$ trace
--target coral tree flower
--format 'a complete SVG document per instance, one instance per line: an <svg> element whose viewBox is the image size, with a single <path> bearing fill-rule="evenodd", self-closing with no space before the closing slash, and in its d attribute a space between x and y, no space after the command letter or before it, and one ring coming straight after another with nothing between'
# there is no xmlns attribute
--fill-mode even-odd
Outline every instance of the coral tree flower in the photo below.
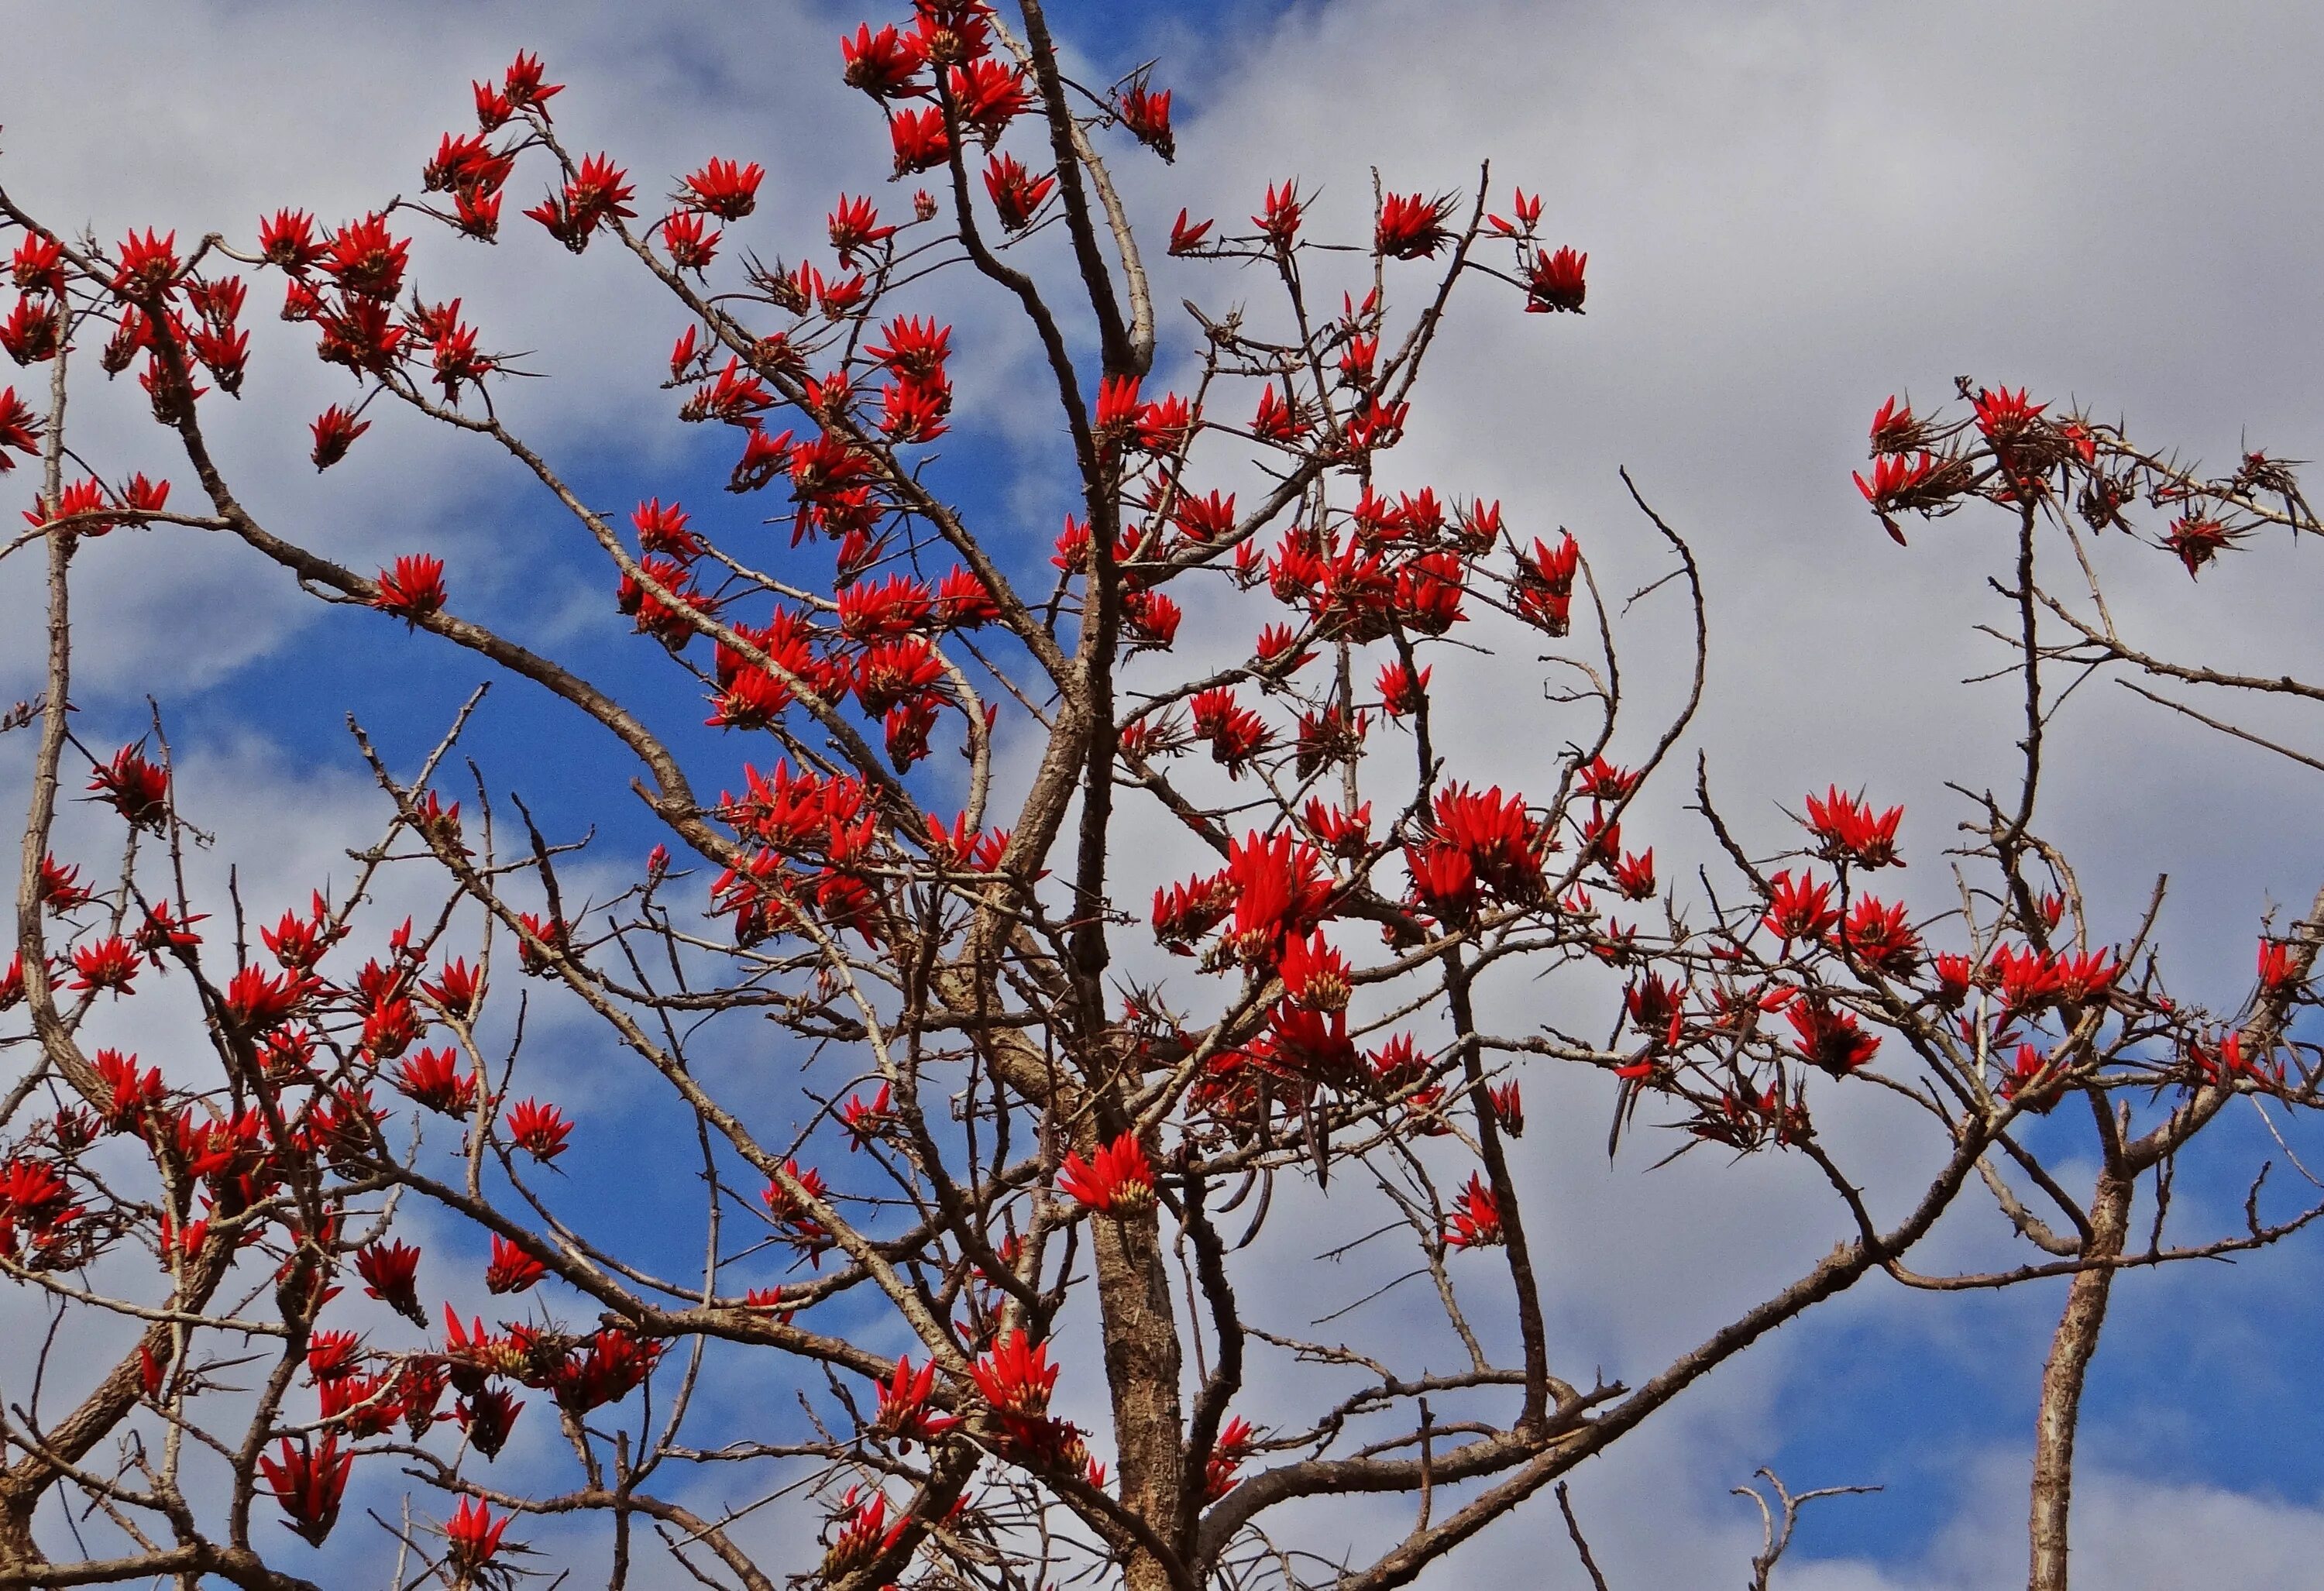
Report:
<svg viewBox="0 0 2324 1591"><path fill-rule="evenodd" d="M1588 256L1566 245L1552 253L1537 250L1528 271L1526 311L1583 313Z"/></svg>
<svg viewBox="0 0 2324 1591"><path fill-rule="evenodd" d="M1450 1226L1444 1233L1444 1243L1450 1247L1471 1249L1499 1245L1505 1238L1497 1195L1483 1181L1480 1173L1473 1172L1454 1207Z"/></svg>
<svg viewBox="0 0 2324 1591"><path fill-rule="evenodd" d="M1047 1361L1046 1345L1033 1343L1022 1329L1015 1329L1003 1336L988 1353L972 1366L971 1376L984 1400L996 1412L1027 1418L1044 1417L1060 1369Z"/></svg>
<svg viewBox="0 0 2324 1591"><path fill-rule="evenodd" d="M304 1439L296 1444L285 1438L276 1458L262 1456L257 1462L263 1477L284 1512L289 1527L309 1543L318 1546L327 1538L336 1522L355 1456L352 1450L343 1454L337 1450L337 1432L326 1434L319 1448L310 1448Z"/></svg>
<svg viewBox="0 0 2324 1591"><path fill-rule="evenodd" d="M1059 1172L1058 1187L1087 1209L1124 1219L1151 1208L1155 1195L1152 1167L1134 1132L1125 1132L1109 1144L1099 1146L1086 1162L1076 1152L1066 1154Z"/></svg>
<svg viewBox="0 0 2324 1591"><path fill-rule="evenodd" d="M443 580L444 566L441 559L429 555L409 555L397 558L392 570L381 569L371 605L413 624L441 611L448 596Z"/></svg>
<svg viewBox="0 0 2324 1591"><path fill-rule="evenodd" d="M494 1558L512 1515L494 1520L487 1504L475 1498L464 1498L445 1527L447 1551L453 1564L464 1573L472 1574Z"/></svg>

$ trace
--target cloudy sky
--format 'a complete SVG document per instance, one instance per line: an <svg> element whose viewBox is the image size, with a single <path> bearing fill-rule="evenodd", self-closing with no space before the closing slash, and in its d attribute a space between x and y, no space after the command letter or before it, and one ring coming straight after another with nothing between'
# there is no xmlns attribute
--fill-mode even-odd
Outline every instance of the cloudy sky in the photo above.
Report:
<svg viewBox="0 0 2324 1591"><path fill-rule="evenodd" d="M1545 233L1591 253L1589 316L1522 317L1483 298L1454 317L1400 469L1444 491L1502 498L1521 534L1570 525L1623 590L1661 572L1617 466L1696 545L1711 582L1714 671L1702 744L1756 844L1780 843L1780 803L1837 780L1908 805L1932 848L1957 817L1942 781L1998 777L2013 731L2006 692L1957 683L1995 661L1977 636L2001 527L1969 513L1891 545L1849 483L1870 411L1893 391L1934 403L1963 373L2123 418L2151 445L2220 461L2246 445L2324 457L2316 183L2324 14L2301 5L1711 4L1084 4L1052 8L1094 78L1153 58L1177 95L1180 161L1125 168L1143 215L1244 216L1283 177L1319 191L1318 223L1360 231L1375 164L1392 189L1437 190L1492 173L1545 197ZM865 14L809 4L308 5L91 0L78 6L1 3L13 68L0 116L0 185L57 225L247 233L263 207L350 216L416 187L419 162L466 115L467 82L531 47L567 85L559 125L658 185L715 153L761 161L771 173L757 247L797 259L839 189L890 195L878 119L838 83L835 34ZM1795 1485L1886 1484L1810 1518L1794 1584L1824 1591L1932 1591L2006 1582L2019 1561L2026 1426L2054 1293L1937 1302L1868 1294L1783 1336L1575 1484L1617 1586L1736 1580L1757 1529L1726 1488L1771 1461ZM476 678L465 664L309 602L232 549L167 534L107 538L84 563L86 717L129 733L150 690L181 725L188 789L267 852L248 864L286 891L377 824L342 726L357 709L397 757L416 754ZM2234 1268L2127 1282L2093 1382L2077 1530L2090 1585L2280 1586L2324 1548L2324 1420L2315 1412L2317 1244ZM633 657L596 575L498 461L390 418L324 478L303 464L305 418L342 393L293 332L257 317L258 372L225 446L262 519L352 565L438 550L473 611L607 669ZM2158 872L2172 876L2173 967L2205 991L2227 995L2267 905L2312 894L2324 856L2300 777L2097 688L2061 724L2061 772L2044 817L2119 930ZM1529 1174L1556 1203L1563 1328L1631 1374L1835 1236L1812 1191L1781 1173L1604 1163L1602 1089L1544 1083ZM602 501L699 492L717 473L652 387L676 320L603 250L576 263L519 221L496 252L420 245L421 289L461 293L495 345L535 350L512 409ZM2261 549L2191 584L2162 558L2123 559L2116 611L2135 636L2290 668L2314 660L2297 549ZM964 400L991 413L991 460L952 488L1038 550L1060 512L1054 440L1024 391L1022 348L962 309ZM555 821L604 819L621 840L626 772L602 744L504 685L479 724L479 755ZM1554 746L1530 682L1454 704L1459 733L1476 747ZM0 566L0 703L34 692L36 590L22 559ZM94 404L82 435L112 477L165 460L134 405ZM1479 1563L1570 1576L1554 1515L1533 1513L1485 1539ZM1674 630L1646 604L1637 622L1643 690L1668 689ZM1163 262L1157 299L1228 302L1257 288ZM635 688L683 719L691 691L641 673ZM1666 858L1700 844L1671 807ZM8 739L0 774L21 787L23 737Z"/></svg>

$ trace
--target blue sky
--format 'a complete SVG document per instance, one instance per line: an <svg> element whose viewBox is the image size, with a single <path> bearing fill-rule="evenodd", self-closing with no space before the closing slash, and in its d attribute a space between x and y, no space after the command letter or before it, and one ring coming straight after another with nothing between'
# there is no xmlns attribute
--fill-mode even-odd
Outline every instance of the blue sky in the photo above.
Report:
<svg viewBox="0 0 2324 1591"><path fill-rule="evenodd" d="M1456 315L1407 464L1416 483L1504 498L1526 534L1570 523L1618 574L1653 569L1613 472L1622 464L1700 547L1713 583L1714 687L1702 743L1766 845L1802 790L1871 780L1932 850L1955 816L1941 780L2007 757L2006 700L1954 682L1991 661L1970 635L1999 547L1968 514L1892 548L1849 486L1866 418L1892 390L1936 400L1960 372L2083 399L2165 443L2217 459L2249 440L2324 457L2313 173L2324 131L2310 87L2324 23L2301 6L1965 5L1915 15L1841 5L1121 5L1073 0L1052 17L1100 78L1153 56L1179 97L1181 162L1124 173L1148 223L1255 207L1267 181L1298 173L1352 222L1373 161L1397 188L1459 182L1479 160L1549 198L1552 230L1593 257L1587 318ZM893 202L876 115L837 87L835 35L859 14L816 6L416 5L385 15L151 1L23 10L0 183L59 221L246 229L263 204L350 214L415 179L438 131L462 124L467 85L522 45L548 54L566 124L655 184L714 152L769 162L770 249L795 258L841 185ZM2016 1559L2013 1493L2057 1290L1914 1300L1883 1283L1771 1343L1575 1488L1608 1560L1640 1585L1737 1577L1749 1522L1723 1489L1772 1461L1796 1485L1884 1482L1881 1496L1826 1504L1798 1549L1825 1591L1920 1591L1986 1583ZM2092 1552L2119 1586L2184 1584L2156 1540L2212 1530L2214 1585L2269 1586L2282 1554L2324 1532L2314 1237L2235 1266L2127 1279L2093 1378L2085 1429ZM155 687L219 802L294 801L302 833L355 836L372 825L344 722L353 711L408 768L482 676L475 664L364 612L316 609L227 549L115 536L89 562L91 619L116 639L80 704L92 722L127 726ZM444 552L459 603L549 642L678 725L698 723L697 689L621 627L602 565L507 467L412 425L383 424L319 481L301 461L304 418L339 394L290 333L270 329L230 447L262 519L364 567L411 550ZM2214 993L2241 976L2265 904L2307 899L2324 858L2301 778L2152 711L2105 697L2061 728L2065 768L2045 812L2118 922L2170 871L2174 968ZM720 492L729 443L676 427L652 367L678 322L606 258L573 262L520 221L493 255L423 244L422 284L467 293L491 339L534 348L554 377L516 401L595 504L673 496L738 527L759 511ZM1828 1214L1782 1180L1602 1159L1604 1090L1547 1089L1534 1171L1572 1210L1572 1254L1632 1256L1577 1282L1567 1309L1578 1337L1610 1346L1683 1339L1729 1294L1779 1273L1793 1219L1829 1244ZM467 742L497 791L519 787L555 838L586 828L624 866L651 843L613 742L515 680L500 680ZM995 526L1016 567L1041 562L1065 501L1019 345L966 304L962 338L984 362L994 425L952 439L943 490ZM2190 587L2173 568L2127 578L2117 609L2151 633L2295 667L2316 650L2294 555L2273 548ZM658 1119L606 1056L575 1056L597 1092L575 1156L678 1182L688 1172L591 1129ZM1459 704L1456 731L1523 775L1529 691ZM29 694L26 566L0 566L0 699ZM2188 1169L2181 1195L2232 1209L2260 1145L2241 1128L2223 1154ZM1536 1511L1482 1543L1480 1565L1529 1566L1564 1550L1553 1516ZM117 474L156 456L134 405L91 423ZM693 728L677 733L706 791L735 782L733 745ZM652 1236L628 1200L595 1206L577 1171L567 1191L600 1230ZM1162 266L1159 299L1257 292ZM1638 676L1649 694L1672 684L1650 612ZM1700 844L1674 805L1654 814L1678 856ZM269 814L242 810L221 826L263 843Z"/></svg>

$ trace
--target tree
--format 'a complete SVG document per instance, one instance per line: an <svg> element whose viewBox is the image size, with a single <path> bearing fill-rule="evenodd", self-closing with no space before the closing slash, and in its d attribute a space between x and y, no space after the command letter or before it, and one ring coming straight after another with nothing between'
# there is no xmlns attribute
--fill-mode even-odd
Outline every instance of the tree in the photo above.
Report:
<svg viewBox="0 0 2324 1591"><path fill-rule="evenodd" d="M1937 1292L2070 1278L2036 1417L2030 1585L2063 1586L2076 1413L2117 1271L2266 1246L2324 1209L2272 1197L2255 1176L2240 1228L2170 1229L2179 1158L2232 1104L2287 1119L2317 1101L2315 1047L2293 1030L2308 996L2324 900L2268 927L2247 998L2232 1010L2172 998L2144 921L2095 922L2068 859L2034 825L2052 715L2080 675L2314 699L2298 681L2179 661L2133 643L2109 617L2099 566L2160 547L2193 575L2261 526L2319 529L2280 462L2208 478L2082 412L1964 382L1960 409L1875 418L1864 497L1897 540L1907 519L1972 512L2015 529L2004 636L2024 688L2018 776L1969 799L1955 902L1917 913L1878 877L1943 850L1902 829L1903 811L1834 787L1804 801L1781 854L1754 854L1692 769L1701 860L1688 880L1636 841L1643 796L1683 779L1708 660L1705 596L1686 538L1638 501L1695 641L1675 709L1641 724L1617 658L1618 617L1580 544L1394 468L1421 374L1456 289L1512 316L1581 314L1588 262L1488 174L1464 193L1372 195L1370 236L1320 244L1296 180L1270 186L1247 227L1180 214L1171 254L1266 305L1192 309L1192 332L1164 339L1140 233L1105 161L1173 152L1169 97L1142 71L1110 86L1072 80L1038 5L920 0L910 25L863 25L842 47L846 80L875 102L911 198L841 198L826 219L831 257L792 266L749 253L761 167L720 159L679 181L665 214L611 156L570 148L530 55L475 86L477 132L445 134L422 193L330 228L290 210L183 245L75 236L1 198L16 300L0 345L47 381L0 397L0 461L40 478L9 556L46 560L49 673L11 727L37 732L5 1043L0 1264L108 1362L0 1425L0 1584L308 1584L344 1505L372 1497L398 1582L503 1583L530 1541L621 1583L658 1551L715 1584L1029 1586L1082 1572L1139 1587L1403 1585L1664 1409L1758 1338L1877 1274ZM383 833L309 902L192 897L201 814L179 811L164 726L115 750L71 720L73 558L134 529L229 537L323 600L474 655L610 734L665 837L612 893L586 833L546 832L498 769L457 781L464 712L415 770L356 736L383 791ZM401 411L520 464L602 560L614 600L708 700L706 748L686 715L463 612L457 570L416 550L374 576L244 506L213 441L251 359L244 275L281 280L286 316L358 395L314 421L319 470ZM1635 1384L1566 1363L1549 1325L1515 1142L1526 1072L1588 1068L1606 1078L1617 1154L1666 1134L1674 1149L1800 1157L1834 1196L1831 1254ZM770 536L659 496L622 519L503 421L493 398L521 358L410 285L411 235L501 235L503 196L521 165L549 195L523 216L574 253L624 250L683 321L669 363L677 417L723 438L732 492L788 494ZM1049 548L958 505L994 417L954 411L951 330L929 305L967 278L979 315L1019 317L1047 381L1074 506ZM664 1235L683 1226L697 1268L664 1265L663 1245L603 1237L617 1132L557 1101L558 1062L528 1023L581 1018L653 1080L686 1126L694 1185L652 1207ZM1432 716L1548 644L1548 731L1566 745L1548 788L1449 756ZM1308 1265L1316 1216L1352 1239L1333 1255L1434 1295L1434 1326L1364 1319L1303 1337L1245 1301L1264 1272ZM108 381L134 370L183 465L113 483L67 440L94 348ZM1847 1163L1818 1129L1861 1097L1914 1124L1927 1174ZM124 1001L191 994L161 1064L95 1042ZM2018 1246L1975 1271L1914 1262L1941 1220L1983 1214ZM118 871L53 844L67 780L113 809ZM826 1522L814 1548L752 1540L761 1502L805 1487ZM1398 1502L1345 1562L1317 1506L1354 1496ZM454 1311L449 1255L489 1245L484 1284L521 1319ZM774 1099L737 1067L770 1021L805 1081ZM389 875L424 875L441 904L399 926L376 897ZM1764 1583L1791 1537L1800 1497L1774 1483ZM795 1387L780 1422L709 1389ZM1189 876L1150 838L1158 825L1209 855ZM1099 1413L1069 1419L1060 1377L1085 1372ZM551 1549L544 1533L576 1516L604 1522Z"/></svg>

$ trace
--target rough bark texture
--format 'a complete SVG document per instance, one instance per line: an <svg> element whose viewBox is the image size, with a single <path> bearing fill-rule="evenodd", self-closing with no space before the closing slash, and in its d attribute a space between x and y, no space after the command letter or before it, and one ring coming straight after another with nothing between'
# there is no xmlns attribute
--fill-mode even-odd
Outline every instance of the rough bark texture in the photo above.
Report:
<svg viewBox="0 0 2324 1591"><path fill-rule="evenodd" d="M2081 1256L2087 1267L2074 1274L2043 1377L2037 1421L2030 1513L2031 1558L2028 1591L2064 1591L2069 1584L2069 1529L2074 1453L2080 1407L2088 1369L2098 1346L2116 1274L2115 1261L2123 1255L2135 1183L2111 1170L2101 1175L2089 1214L2090 1234Z"/></svg>
<svg viewBox="0 0 2324 1591"><path fill-rule="evenodd" d="M1155 1215L1137 1220L1095 1222L1093 1236L1100 1296L1106 1367L1115 1423L1122 1503L1167 1539L1175 1526L1183 1486L1183 1421L1180 1387L1181 1351L1169 1288L1169 1274ZM1159 1591L1172 1583L1168 1570L1148 1551L1138 1550L1127 1564L1127 1582L1133 1591Z"/></svg>

